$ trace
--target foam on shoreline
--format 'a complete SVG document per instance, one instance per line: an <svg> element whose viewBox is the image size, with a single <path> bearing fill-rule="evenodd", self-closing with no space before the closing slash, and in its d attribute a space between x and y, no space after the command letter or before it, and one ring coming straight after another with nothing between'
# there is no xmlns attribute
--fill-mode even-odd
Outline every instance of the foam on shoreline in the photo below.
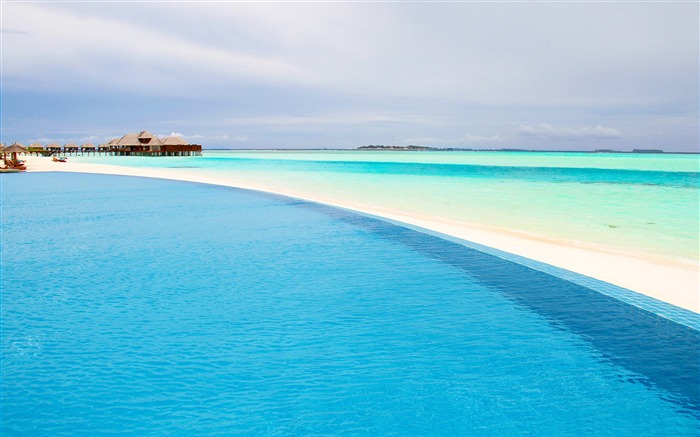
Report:
<svg viewBox="0 0 700 437"><path fill-rule="evenodd" d="M29 171L49 172L54 171L134 176L167 179L227 186L268 192L353 210L427 229L528 258L598 279L695 312L700 314L700 266L666 259L636 256L585 247L575 247L561 242L523 235L507 231L449 222L436 216L429 217L410 215L401 211L380 209L337 199L325 198L273 186L264 186L236 179L233 175L229 177L203 175L181 168L142 168L74 162L58 163L48 158L31 156L25 158Z"/></svg>

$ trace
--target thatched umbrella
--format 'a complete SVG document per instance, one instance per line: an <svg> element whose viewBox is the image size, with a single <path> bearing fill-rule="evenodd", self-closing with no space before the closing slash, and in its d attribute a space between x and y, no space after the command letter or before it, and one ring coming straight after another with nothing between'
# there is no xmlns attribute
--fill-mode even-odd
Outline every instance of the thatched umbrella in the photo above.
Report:
<svg viewBox="0 0 700 437"><path fill-rule="evenodd" d="M10 153L12 156L12 160L16 162L18 161L17 157L17 153L25 153L27 152L27 148L26 148L20 143L15 143L10 146L5 148L3 151L4 154Z"/></svg>

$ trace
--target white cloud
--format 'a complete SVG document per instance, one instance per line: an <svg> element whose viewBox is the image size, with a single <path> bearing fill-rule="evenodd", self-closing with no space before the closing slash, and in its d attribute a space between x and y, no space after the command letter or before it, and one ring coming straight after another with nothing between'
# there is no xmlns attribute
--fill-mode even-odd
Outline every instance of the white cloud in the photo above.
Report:
<svg viewBox="0 0 700 437"><path fill-rule="evenodd" d="M48 144L49 143L65 143L69 142L70 139L64 138L55 138L43 137L44 136L37 138L32 138L28 140L27 139L27 143L32 143L36 142L44 144L44 143Z"/></svg>
<svg viewBox="0 0 700 437"><path fill-rule="evenodd" d="M438 146L455 146L459 147L467 145L475 145L475 146L492 144L495 143L502 143L506 141L501 135L496 135L486 136L466 134L460 137L447 138L425 137L421 137L409 138L404 141L408 144Z"/></svg>
<svg viewBox="0 0 700 437"><path fill-rule="evenodd" d="M108 141L114 137L96 136L97 135L82 136L74 136L67 135L59 137L48 137L44 136L37 138L32 138L26 141L29 143L37 142L43 144L55 143L62 144L73 143L82 144L91 142L92 143L100 143Z"/></svg>
<svg viewBox="0 0 700 437"><path fill-rule="evenodd" d="M467 134L459 139L460 142L469 143L486 143L503 142L504 138L500 135L484 136L473 135Z"/></svg>
<svg viewBox="0 0 700 437"><path fill-rule="evenodd" d="M100 137L93 135L88 135L90 136L85 136L80 138L79 141L81 143L93 142L101 140L100 139Z"/></svg>
<svg viewBox="0 0 700 437"><path fill-rule="evenodd" d="M218 135L208 135L194 134L196 135L190 135L185 137L192 140L205 141L219 141L226 140L230 139L228 134Z"/></svg>
<svg viewBox="0 0 700 437"><path fill-rule="evenodd" d="M617 129L606 127L599 125L592 127L557 127L544 123L535 126L527 125L522 125L517 129L517 133L521 136L540 139L563 140L592 140L617 139L621 137L621 133Z"/></svg>

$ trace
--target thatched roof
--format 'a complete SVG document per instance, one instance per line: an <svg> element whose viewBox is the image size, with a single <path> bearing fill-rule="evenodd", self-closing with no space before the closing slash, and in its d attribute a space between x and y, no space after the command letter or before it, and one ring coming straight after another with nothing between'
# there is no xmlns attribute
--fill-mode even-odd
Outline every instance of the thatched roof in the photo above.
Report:
<svg viewBox="0 0 700 437"><path fill-rule="evenodd" d="M109 141L106 145L108 145L112 146L117 145L120 139L121 138L113 138L113 139Z"/></svg>
<svg viewBox="0 0 700 437"><path fill-rule="evenodd" d="M143 131L138 134L139 142L140 140L141 144L145 144L151 146L158 146L162 145L162 143L158 137L147 131Z"/></svg>
<svg viewBox="0 0 700 437"><path fill-rule="evenodd" d="M3 150L4 153L26 153L27 149L20 143L16 143L4 149Z"/></svg>
<svg viewBox="0 0 700 437"><path fill-rule="evenodd" d="M73 143L69 143L64 146L65 149L72 148L78 148L79 146L77 144Z"/></svg>
<svg viewBox="0 0 700 437"><path fill-rule="evenodd" d="M55 143L51 143L46 146L46 149L61 149L61 146L59 144Z"/></svg>
<svg viewBox="0 0 700 437"><path fill-rule="evenodd" d="M29 145L29 148L36 149L44 149L44 148L41 143L36 142Z"/></svg>
<svg viewBox="0 0 700 437"><path fill-rule="evenodd" d="M87 144L82 144L81 148L84 149L94 149L95 147L96 146L92 143L85 143Z"/></svg>
<svg viewBox="0 0 700 437"><path fill-rule="evenodd" d="M116 141L115 145L123 147L140 146L147 146L153 150L158 148L163 145L161 141L158 137L147 131L143 131L139 133L129 133L123 136Z"/></svg>
<svg viewBox="0 0 700 437"><path fill-rule="evenodd" d="M139 141L138 134L134 133L129 133L119 138L115 144L115 145L122 146L140 146L141 142Z"/></svg>
<svg viewBox="0 0 700 437"><path fill-rule="evenodd" d="M169 136L161 139L163 145L188 145L189 143L185 141L182 137L176 136Z"/></svg>

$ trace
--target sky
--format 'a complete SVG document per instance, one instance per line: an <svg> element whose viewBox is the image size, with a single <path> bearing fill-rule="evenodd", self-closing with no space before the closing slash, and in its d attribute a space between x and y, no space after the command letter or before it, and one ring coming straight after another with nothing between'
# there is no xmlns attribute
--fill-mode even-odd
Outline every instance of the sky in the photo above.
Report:
<svg viewBox="0 0 700 437"><path fill-rule="evenodd" d="M698 153L699 12L699 2L204 2L36 2L3 0L0 4L1 66L0 140L4 143L102 143L126 133L147 130L159 135L179 135L206 148L352 148L369 145L407 145L483 149L519 148L540 150L651 149Z"/></svg>

